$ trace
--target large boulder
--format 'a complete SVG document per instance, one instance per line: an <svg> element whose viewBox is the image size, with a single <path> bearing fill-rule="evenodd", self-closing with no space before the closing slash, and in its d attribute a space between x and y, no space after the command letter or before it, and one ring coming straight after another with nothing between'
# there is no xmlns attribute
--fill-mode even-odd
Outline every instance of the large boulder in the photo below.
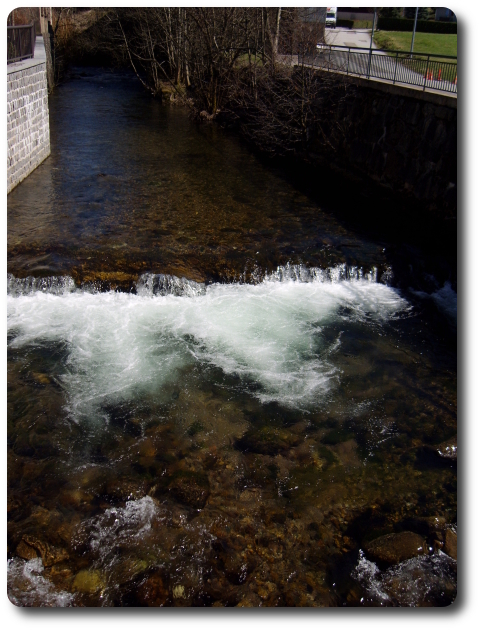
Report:
<svg viewBox="0 0 480 630"><path fill-rule="evenodd" d="M425 553L425 541L423 537L418 534L408 531L404 532L384 535L367 543L364 547L367 557L380 565L390 565L397 564L406 560Z"/></svg>

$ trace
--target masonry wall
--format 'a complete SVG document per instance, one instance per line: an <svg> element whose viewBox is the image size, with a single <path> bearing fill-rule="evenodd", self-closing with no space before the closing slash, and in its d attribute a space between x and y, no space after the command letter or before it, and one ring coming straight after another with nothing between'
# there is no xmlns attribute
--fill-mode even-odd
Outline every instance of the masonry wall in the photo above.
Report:
<svg viewBox="0 0 480 630"><path fill-rule="evenodd" d="M7 163L7 192L9 192L35 169L50 153L50 141L48 99L46 69L46 63L40 63L29 67L19 64L19 69L15 70L12 66L8 66L7 83L7 138L8 142Z"/></svg>
<svg viewBox="0 0 480 630"><path fill-rule="evenodd" d="M457 99L450 96L419 91L400 86L350 77L347 83L345 95L336 108L331 127L341 126L345 131L341 142L338 138L333 139L335 151L327 153L330 164L341 170L372 180L399 195L406 200L410 199L428 212L444 218L455 218L457 210ZM313 153L317 147L319 159L325 152L325 148L314 144Z"/></svg>

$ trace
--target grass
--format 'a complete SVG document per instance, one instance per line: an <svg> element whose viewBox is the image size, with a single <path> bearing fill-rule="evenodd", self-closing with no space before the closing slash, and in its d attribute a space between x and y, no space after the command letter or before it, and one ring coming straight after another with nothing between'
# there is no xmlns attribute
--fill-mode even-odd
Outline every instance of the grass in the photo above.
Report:
<svg viewBox="0 0 480 630"><path fill-rule="evenodd" d="M424 33L418 32L415 35L414 52L419 53L427 53L439 55L457 56L457 34ZM374 42L380 48L387 50L392 50L410 52L412 33L406 32L384 31L379 31L374 34ZM453 61L451 60L445 59L445 61Z"/></svg>
<svg viewBox="0 0 480 630"><path fill-rule="evenodd" d="M249 66L249 57L248 53L244 53L239 56L236 61L236 66L240 67ZM250 59L253 66L256 63L257 66L262 66L263 64L262 60L261 55L257 55L257 58L252 52Z"/></svg>

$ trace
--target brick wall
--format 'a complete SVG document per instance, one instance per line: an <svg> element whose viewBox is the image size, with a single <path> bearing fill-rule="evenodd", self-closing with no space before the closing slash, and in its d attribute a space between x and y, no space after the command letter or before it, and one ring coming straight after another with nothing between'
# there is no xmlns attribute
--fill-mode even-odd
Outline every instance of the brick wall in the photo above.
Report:
<svg viewBox="0 0 480 630"><path fill-rule="evenodd" d="M47 83L45 62L27 67L19 65L18 72L10 65L7 77L7 138L8 142L7 165L7 192L9 192L35 169L50 153L50 139Z"/></svg>

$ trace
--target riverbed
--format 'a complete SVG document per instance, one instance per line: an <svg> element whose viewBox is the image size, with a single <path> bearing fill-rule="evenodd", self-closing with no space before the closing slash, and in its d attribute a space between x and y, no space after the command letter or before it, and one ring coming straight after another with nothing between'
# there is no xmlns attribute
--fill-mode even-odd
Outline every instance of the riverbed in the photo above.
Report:
<svg viewBox="0 0 480 630"><path fill-rule="evenodd" d="M184 108L165 105L147 96L130 72L79 69L49 98L52 155L8 196L8 595L13 604L28 606L447 606L456 596L456 278L436 277L427 258L414 264L419 284L400 283L387 241L350 227L331 204L327 205L253 153L238 138L213 124L196 124Z"/></svg>

